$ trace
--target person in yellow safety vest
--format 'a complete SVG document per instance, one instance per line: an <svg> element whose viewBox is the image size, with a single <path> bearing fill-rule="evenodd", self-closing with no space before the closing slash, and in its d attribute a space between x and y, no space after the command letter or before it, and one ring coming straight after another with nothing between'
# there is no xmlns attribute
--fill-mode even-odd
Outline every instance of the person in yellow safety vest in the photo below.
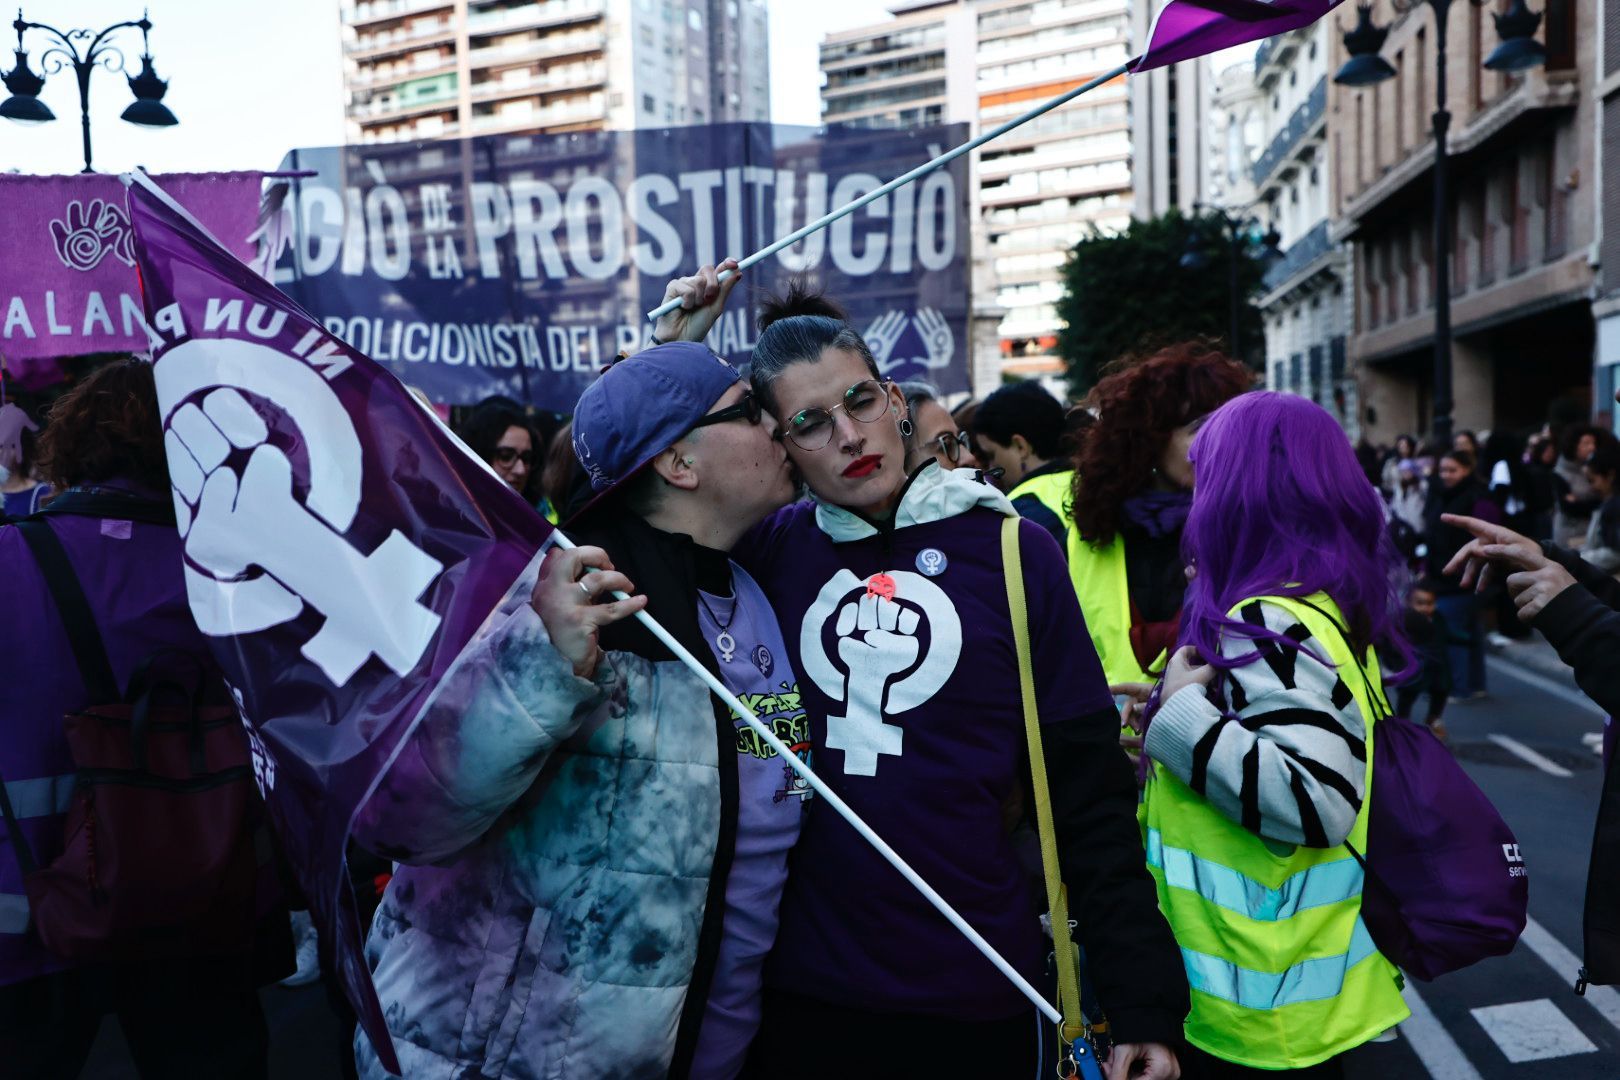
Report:
<svg viewBox="0 0 1620 1080"><path fill-rule="evenodd" d="M1179 647L1170 660L1146 728L1145 751L1153 763L1142 806L1147 861L1183 956L1194 1003L1186 1025L1188 1077L1257 1077L1287 1070L1313 1079L1343 1076L1340 1056L1407 1018L1400 972L1376 947L1360 915L1377 718L1386 715L1377 649L1411 671L1411 649L1402 636L1392 574L1398 558L1384 532L1383 509L1336 421L1322 407L1296 396L1256 391L1225 404L1201 427L1189 451L1199 481L1185 529L1185 549L1196 571L1186 591Z"/></svg>
<svg viewBox="0 0 1620 1080"><path fill-rule="evenodd" d="M1004 386L991 394L977 407L972 420L972 437L979 457L995 482L1007 495L1020 516L1036 522L1053 534L1060 548L1066 551L1071 520L1069 505L1074 475L1065 451L1065 406L1035 381L1027 381Z"/></svg>
<svg viewBox="0 0 1620 1080"><path fill-rule="evenodd" d="M1185 582L1181 551L1182 523L1191 504L1192 474L1185 455L1196 421L1254 385L1251 370L1202 344L1188 343L1169 347L1121 366L1098 383L1084 404L1097 418L1085 429L1074 458L1073 526L1069 538L1069 570L1094 644L1111 684L1147 684L1162 670L1166 651L1175 641Z"/></svg>

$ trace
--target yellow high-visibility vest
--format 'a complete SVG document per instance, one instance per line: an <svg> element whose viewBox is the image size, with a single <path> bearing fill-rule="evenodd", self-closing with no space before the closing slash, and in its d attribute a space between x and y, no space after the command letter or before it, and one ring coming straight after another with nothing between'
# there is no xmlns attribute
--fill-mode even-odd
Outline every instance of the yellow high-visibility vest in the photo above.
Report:
<svg viewBox="0 0 1620 1080"><path fill-rule="evenodd" d="M1184 1033L1190 1043L1224 1060L1261 1069L1299 1069L1324 1061L1373 1038L1408 1017L1397 968L1378 951L1361 917L1363 869L1346 845L1325 849L1298 847L1260 838L1223 814L1156 763L1141 808L1149 868L1157 884L1159 902L1180 946L1193 998ZM1304 599L1262 598L1289 611L1319 643L1356 700L1366 724L1366 770L1363 803L1347 843L1365 856L1372 785L1374 695L1383 696L1376 655L1370 649L1359 668L1340 629L1341 614L1331 599L1320 593Z"/></svg>
<svg viewBox="0 0 1620 1080"><path fill-rule="evenodd" d="M1084 540L1072 525L1068 537L1068 562L1070 575L1095 648L1109 683L1153 683L1157 677L1142 669L1131 645L1129 633L1132 623L1124 540L1116 535L1107 545L1097 546ZM1161 671L1166 657L1162 652L1152 666Z"/></svg>
<svg viewBox="0 0 1620 1080"><path fill-rule="evenodd" d="M1062 522L1067 533L1073 533L1072 500L1073 469L1047 473L1024 480L1008 493L1009 500L1016 500L1027 495L1033 495Z"/></svg>

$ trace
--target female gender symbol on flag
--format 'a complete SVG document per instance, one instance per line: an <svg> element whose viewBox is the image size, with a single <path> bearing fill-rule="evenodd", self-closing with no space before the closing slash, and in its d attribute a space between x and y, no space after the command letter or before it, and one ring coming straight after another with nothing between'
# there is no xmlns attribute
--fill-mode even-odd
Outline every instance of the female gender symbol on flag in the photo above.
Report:
<svg viewBox="0 0 1620 1080"><path fill-rule="evenodd" d="M550 533L548 524L457 441L389 372L328 336L318 322L234 257L147 178L125 177L178 522L185 540L187 590L194 616L211 643L249 732L257 775L279 838L303 888L345 991L382 1061L397 1071L392 1046L360 949L360 925L346 873L345 848L352 821L433 694L491 612L503 603Z"/></svg>

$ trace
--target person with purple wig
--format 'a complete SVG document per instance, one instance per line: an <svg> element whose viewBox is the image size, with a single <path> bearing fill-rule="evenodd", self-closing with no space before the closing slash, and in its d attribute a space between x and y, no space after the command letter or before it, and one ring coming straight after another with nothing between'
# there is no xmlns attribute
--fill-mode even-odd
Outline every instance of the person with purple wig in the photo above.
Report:
<svg viewBox="0 0 1620 1080"><path fill-rule="evenodd" d="M1152 765L1142 804L1148 862L1183 956L1194 1003L1186 1025L1188 1076L1233 1077L1292 1070L1314 1078L1342 1076L1339 1056L1407 1018L1397 970L1375 947L1360 915L1374 726L1387 713L1376 647L1411 668L1393 576L1399 559L1387 537L1380 499L1334 419L1318 405L1296 396L1254 391L1222 405L1199 430L1188 454L1197 481L1182 540L1190 575L1177 648L1167 666L1143 744Z"/></svg>

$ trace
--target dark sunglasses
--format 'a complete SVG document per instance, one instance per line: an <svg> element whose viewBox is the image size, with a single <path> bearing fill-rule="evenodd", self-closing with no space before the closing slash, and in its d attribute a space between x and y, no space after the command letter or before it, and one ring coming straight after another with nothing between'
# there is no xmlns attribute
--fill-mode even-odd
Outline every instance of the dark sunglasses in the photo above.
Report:
<svg viewBox="0 0 1620 1080"><path fill-rule="evenodd" d="M533 451L529 450L520 451L511 447L497 447L494 451L493 458L496 463L508 466L519 460L527 467L532 467L534 459Z"/></svg>
<svg viewBox="0 0 1620 1080"><path fill-rule="evenodd" d="M762 416L762 406L751 392L746 394L737 404L706 415L694 424L690 430L740 419L745 419L751 426L760 424Z"/></svg>

